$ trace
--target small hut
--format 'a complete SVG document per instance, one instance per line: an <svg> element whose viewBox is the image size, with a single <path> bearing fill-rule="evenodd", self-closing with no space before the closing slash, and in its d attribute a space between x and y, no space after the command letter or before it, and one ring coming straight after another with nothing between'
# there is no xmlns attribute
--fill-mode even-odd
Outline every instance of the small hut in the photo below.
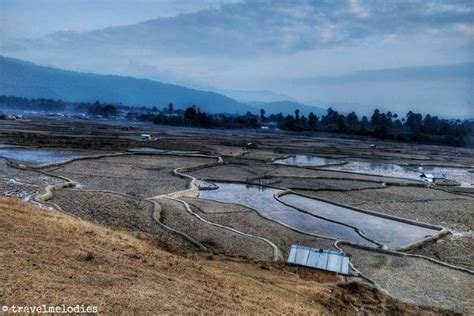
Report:
<svg viewBox="0 0 474 316"><path fill-rule="evenodd" d="M287 262L289 264L297 266L299 274L303 274L307 275L311 270L316 271L318 270L329 276L330 275L337 275L339 274L348 275L349 271L349 257L342 253L337 251L309 247L302 245L294 244L291 247Z"/></svg>

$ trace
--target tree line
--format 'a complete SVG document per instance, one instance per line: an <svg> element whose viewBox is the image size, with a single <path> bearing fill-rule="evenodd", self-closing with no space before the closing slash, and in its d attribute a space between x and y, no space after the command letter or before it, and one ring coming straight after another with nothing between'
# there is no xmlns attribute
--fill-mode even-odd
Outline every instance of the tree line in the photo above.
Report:
<svg viewBox="0 0 474 316"><path fill-rule="evenodd" d="M41 98L27 98L12 96L0 95L0 108L3 109L18 110L25 111L29 110L42 111L63 111L65 107L65 103L61 100L57 100Z"/></svg>
<svg viewBox="0 0 474 316"><path fill-rule="evenodd" d="M312 113L307 116L301 115L298 109L293 115L272 114L266 118L264 109L260 111L259 122L276 122L279 128L292 131L321 131L370 136L383 139L405 141L428 142L462 146L473 142L474 136L474 122L466 120L462 121L458 119L456 120L442 119L436 116L424 115L410 111L403 117L399 117L398 114L390 112L384 113L376 109L370 117L364 116L360 119L354 111L346 115L339 113L331 108L328 108L326 115L319 117Z"/></svg>
<svg viewBox="0 0 474 316"><path fill-rule="evenodd" d="M210 128L259 128L263 126L273 126L283 130L294 131L319 131L368 136L390 140L424 142L437 143L460 146L474 143L474 121L442 119L428 114L424 115L410 111L403 117L389 111L385 113L376 109L370 117L364 116L360 118L354 111L345 115L329 108L326 114L319 117L312 112L305 116L297 109L293 115L283 115L282 113L266 115L265 110L261 109L258 115L248 112L244 115L210 114L202 111L196 106L190 106L185 109L175 109L172 102L160 110L158 107L134 107L96 102L94 103L72 103L75 111L105 117L115 117L121 112L126 113L125 118L132 120L147 121L156 124ZM0 96L0 108L24 110L61 111L65 109L65 103L60 100L38 98L32 99L10 96Z"/></svg>
<svg viewBox="0 0 474 316"><path fill-rule="evenodd" d="M319 117L312 112L306 117L297 109L293 115L273 114L266 116L265 110L261 109L259 116L248 112L244 115L236 116L227 116L223 114L208 114L193 106L189 107L183 111L174 111L171 103L169 107L158 113L146 112L137 113L129 112L128 118L143 121L148 121L158 124L181 126L189 126L209 128L259 128L266 125L278 127L279 129L291 131L318 131L340 133L351 135L371 136L377 138L390 140L424 142L437 143L460 146L473 143L474 135L474 121L467 121L443 119L427 114L424 118L421 114L410 111L403 117L389 111L384 113L376 109L370 117L364 116L360 117L354 112L345 115L329 108L326 114Z"/></svg>
<svg viewBox="0 0 474 316"><path fill-rule="evenodd" d="M209 114L202 111L194 105L189 107L184 110L174 110L173 104L171 102L168 107L157 113L151 112L128 112L127 117L129 119L136 119L142 121L149 121L155 124L209 128L258 128L261 126L257 116L248 112L244 115Z"/></svg>

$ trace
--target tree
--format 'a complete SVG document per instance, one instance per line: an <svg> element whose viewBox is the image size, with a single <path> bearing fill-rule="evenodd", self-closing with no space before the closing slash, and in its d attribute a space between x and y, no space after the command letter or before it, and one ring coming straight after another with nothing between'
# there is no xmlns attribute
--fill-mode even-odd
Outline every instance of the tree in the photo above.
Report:
<svg viewBox="0 0 474 316"><path fill-rule="evenodd" d="M339 121L339 114L336 110L335 112L331 107L327 109L327 113L326 115L322 117L321 122L323 124L324 128L330 131L332 130L336 130L340 127L337 126L341 124L337 121Z"/></svg>
<svg viewBox="0 0 474 316"><path fill-rule="evenodd" d="M304 115L302 116L301 117L299 121L299 124L298 124L301 129L307 129L308 121L308 120Z"/></svg>
<svg viewBox="0 0 474 316"><path fill-rule="evenodd" d="M369 121L367 117L367 116L364 115L361 120L361 122L360 122L362 126L367 127L369 125Z"/></svg>
<svg viewBox="0 0 474 316"><path fill-rule="evenodd" d="M422 125L422 116L423 115L414 113L411 111L409 111L406 116L406 120L405 125L406 126L414 133L419 133L421 129Z"/></svg>
<svg viewBox="0 0 474 316"><path fill-rule="evenodd" d="M353 130L355 130L359 124L359 121L357 116L355 112L350 112L352 113L349 113L346 119L346 122L349 128Z"/></svg>
<svg viewBox="0 0 474 316"><path fill-rule="evenodd" d="M373 127L380 125L381 118L380 111L377 109L375 109L371 118L371 120L370 122Z"/></svg>
<svg viewBox="0 0 474 316"><path fill-rule="evenodd" d="M284 121L284 127L289 130L295 130L296 126L296 121L294 117L290 115L287 115Z"/></svg>
<svg viewBox="0 0 474 316"><path fill-rule="evenodd" d="M197 116L197 112L194 106L193 107L189 107L185 110L184 117L185 119L189 121L193 121L195 120Z"/></svg>
<svg viewBox="0 0 474 316"><path fill-rule="evenodd" d="M265 122L265 120L266 122L265 111L262 107L260 110L260 120L261 122Z"/></svg>
<svg viewBox="0 0 474 316"><path fill-rule="evenodd" d="M398 130L402 128L403 126L402 122L398 119L396 119L393 123L393 127Z"/></svg>
<svg viewBox="0 0 474 316"><path fill-rule="evenodd" d="M342 132L346 131L346 128L345 119L344 115L340 114L338 114L336 121L336 129L337 131Z"/></svg>
<svg viewBox="0 0 474 316"><path fill-rule="evenodd" d="M276 120L279 125L282 125L283 124L285 119L282 113L281 112L276 115Z"/></svg>
<svg viewBox="0 0 474 316"><path fill-rule="evenodd" d="M171 114L174 113L174 107L173 103L169 103L167 110L167 113Z"/></svg>
<svg viewBox="0 0 474 316"><path fill-rule="evenodd" d="M299 117L300 111L301 110L297 109L295 111L295 120L298 122L300 119L300 115Z"/></svg>
<svg viewBox="0 0 474 316"><path fill-rule="evenodd" d="M308 123L311 129L316 129L316 127L318 123L318 117L312 112L311 111L308 117Z"/></svg>

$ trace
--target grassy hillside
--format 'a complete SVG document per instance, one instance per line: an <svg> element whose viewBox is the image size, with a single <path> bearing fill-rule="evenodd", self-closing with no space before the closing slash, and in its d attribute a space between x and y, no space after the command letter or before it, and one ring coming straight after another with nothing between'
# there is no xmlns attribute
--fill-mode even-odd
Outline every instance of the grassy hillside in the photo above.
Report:
<svg viewBox="0 0 474 316"><path fill-rule="evenodd" d="M46 211L12 198L0 197L0 240L0 303L7 305L63 304L72 306L78 304L97 305L100 313L113 314L141 314L202 312L225 313L233 312L246 313L310 314L320 313L354 314L362 309L376 314L397 312L415 314L423 311L429 314L439 312L398 302L378 292L357 284L320 283L303 279L282 266L253 262L185 258L162 251L152 246L145 236L135 236L129 232L112 230L54 211Z"/></svg>

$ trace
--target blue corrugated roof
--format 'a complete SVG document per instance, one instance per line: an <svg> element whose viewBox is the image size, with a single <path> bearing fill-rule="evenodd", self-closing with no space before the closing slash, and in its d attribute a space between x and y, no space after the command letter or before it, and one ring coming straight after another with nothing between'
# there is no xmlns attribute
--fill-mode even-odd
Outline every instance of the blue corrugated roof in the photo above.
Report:
<svg viewBox="0 0 474 316"><path fill-rule="evenodd" d="M291 247L289 256L287 262L293 264L309 267L344 274L348 274L349 268L349 258L340 252L308 247L303 245L294 244Z"/></svg>
<svg viewBox="0 0 474 316"><path fill-rule="evenodd" d="M435 172L431 172L429 173L424 173L419 177L425 177L431 179L445 179L445 175L443 173Z"/></svg>

